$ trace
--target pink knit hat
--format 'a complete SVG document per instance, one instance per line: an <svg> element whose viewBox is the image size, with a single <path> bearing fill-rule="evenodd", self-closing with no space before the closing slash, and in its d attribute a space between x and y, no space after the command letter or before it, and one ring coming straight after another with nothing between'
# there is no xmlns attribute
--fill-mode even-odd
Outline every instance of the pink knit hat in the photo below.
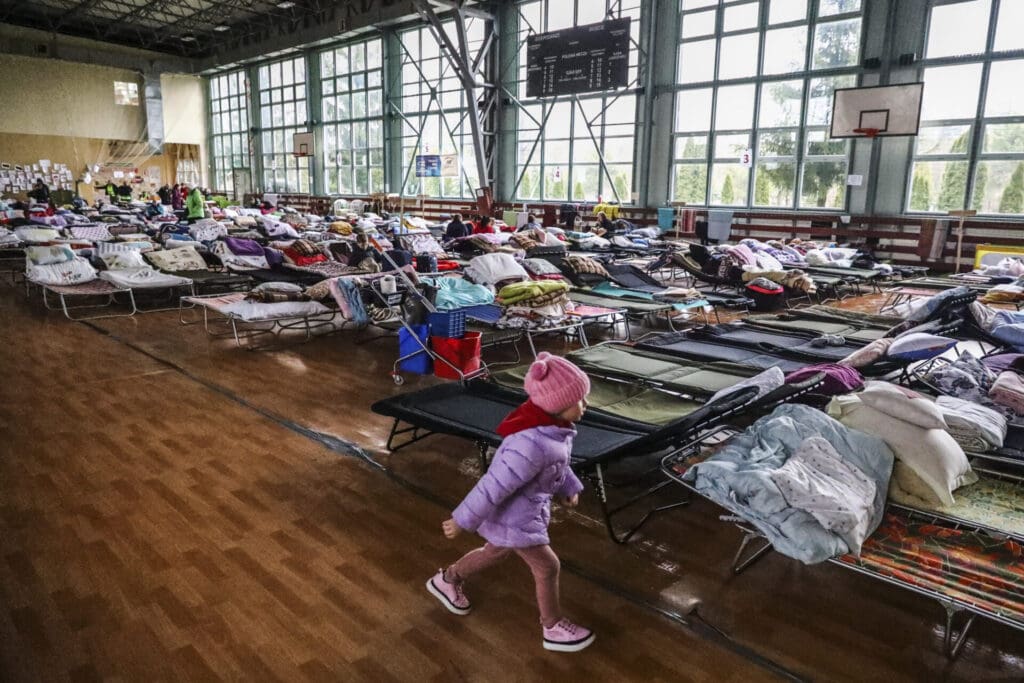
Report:
<svg viewBox="0 0 1024 683"><path fill-rule="evenodd" d="M534 363L530 366L525 379L525 390L533 403L541 409L550 414L555 415L564 411L585 398L590 393L590 381L587 375L573 363L561 357L555 356L547 352L541 352Z"/></svg>

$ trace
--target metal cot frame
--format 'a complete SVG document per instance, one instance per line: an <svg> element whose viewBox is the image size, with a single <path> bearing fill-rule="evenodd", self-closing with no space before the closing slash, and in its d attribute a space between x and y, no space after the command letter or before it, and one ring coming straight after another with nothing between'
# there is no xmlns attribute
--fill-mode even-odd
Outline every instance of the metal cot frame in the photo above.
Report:
<svg viewBox="0 0 1024 683"><path fill-rule="evenodd" d="M963 645L976 618L980 616L1024 632L1024 623L995 613L967 600L947 595L935 590L900 580L856 563L847 562L839 558L830 558L828 562L932 599L939 603L945 612L944 651L948 658L954 659ZM663 458L661 468L668 481L682 485L690 494L703 495L675 469L675 464L698 452L703 444L720 443L739 430L734 427L722 425ZM732 522L744 534L730 567L734 576L742 573L773 549L762 533L732 515L724 519ZM956 520L933 513L897 506L907 514L949 522L961 528L968 528L980 531L989 531L985 527L963 520ZM759 539L763 540L762 544L751 552L747 552L748 546ZM957 632L957 618L967 614Z"/></svg>

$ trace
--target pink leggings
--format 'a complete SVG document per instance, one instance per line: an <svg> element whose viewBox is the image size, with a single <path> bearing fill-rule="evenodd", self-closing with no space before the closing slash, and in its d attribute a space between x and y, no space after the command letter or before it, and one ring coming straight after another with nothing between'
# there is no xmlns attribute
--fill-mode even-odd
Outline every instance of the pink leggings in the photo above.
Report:
<svg viewBox="0 0 1024 683"><path fill-rule="evenodd" d="M553 627L562 617L559 596L559 581L560 563L558 557L548 544L522 548L511 548L501 547L486 543L483 547L470 551L445 571L445 579L451 581L462 581L479 572L505 559L509 554L515 552L529 567L534 577L541 624L546 627Z"/></svg>

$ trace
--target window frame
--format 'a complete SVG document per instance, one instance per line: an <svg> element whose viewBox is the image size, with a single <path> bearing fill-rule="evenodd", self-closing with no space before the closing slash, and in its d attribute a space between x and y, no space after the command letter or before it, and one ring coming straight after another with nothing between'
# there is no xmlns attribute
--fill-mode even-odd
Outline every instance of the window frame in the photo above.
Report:
<svg viewBox="0 0 1024 683"><path fill-rule="evenodd" d="M210 163L213 175L211 180L214 188L231 193L235 192L233 170L251 168L250 128L251 120L248 77L244 68L212 75L208 80L210 140ZM232 124L232 114L237 114L238 126ZM226 120L228 124L227 129L223 126Z"/></svg>
<svg viewBox="0 0 1024 683"><path fill-rule="evenodd" d="M704 131L679 131L677 117L673 118L669 196L672 201L681 200L676 195L677 173L687 166L695 167L703 163L706 168L703 200L688 202L698 205L739 209L806 211L843 213L849 207L849 194L845 180L851 164L852 147L847 141L844 154L817 155L810 153L808 144L812 134L828 130L828 124L810 123L812 83L822 79L852 77L854 87L860 83L863 71L862 62L866 40L865 23L865 2L861 0L857 9L822 16L820 0L807 0L803 18L771 22L771 0L758 0L759 14L757 27L724 31L725 13L730 8L746 4L750 0L720 0L702 7L684 9L685 1L680 2L673 109L677 112L686 93L710 89L712 94L708 128ZM718 135L731 132L749 132L752 161L747 178L744 201L727 204L714 201L714 166L730 162L715 156L714 141ZM820 27L846 21L859 19L856 59L845 65L816 67L816 40ZM761 126L762 94L768 84L801 81L802 93L797 121L793 126ZM809 165L845 160L845 173L841 174L841 197L836 206L819 207L804 201L805 171ZM797 70L765 73L765 63L769 31L803 28L805 32L803 67ZM750 128L744 130L717 129L719 90L727 87L754 84L754 105ZM757 204L757 178L765 164L788 163L796 163L791 201L787 206ZM755 75L735 78L719 78L723 40L737 36L757 36L757 66ZM709 39L715 41L713 79L682 83L680 71L683 46L688 43ZM762 157L760 149L762 134L775 132L794 133L796 137L793 157ZM710 11L715 12L715 33L683 38L686 17ZM702 159L680 157L679 139L702 134L708 137L707 155Z"/></svg>
<svg viewBox="0 0 1024 683"><path fill-rule="evenodd" d="M927 54L917 63L919 78L924 82L927 93L927 70L945 67L980 65L980 78L976 105L973 117L945 118L921 120L920 130L952 126L967 126L968 146L964 153L950 152L927 154L918 152L920 133L915 139L909 158L902 207L907 214L920 215L947 215L949 211L965 208L977 210L979 216L995 218L1020 218L1024 213L1004 213L981 210L980 202L985 199L976 195L979 165L986 162L1015 161L1024 165L1024 148L1019 152L985 152L984 147L986 130L990 125L1011 124L1024 124L1024 109L1019 114L1003 115L987 115L986 110L993 66L1002 63L1019 61L1024 65L1024 47L996 51L995 44L999 27L999 15L1003 0L990 0L989 14L985 31L985 51L929 58ZM966 177L962 206L922 210L912 208L914 180L918 162L967 162ZM934 8L962 4L973 0L929 0L927 7L926 28L923 44L926 50L931 34Z"/></svg>
<svg viewBox="0 0 1024 683"><path fill-rule="evenodd" d="M645 57L638 44L643 5L639 0L628 2L605 2L599 21L606 19L613 9L617 18L631 17L632 46L630 51L629 84L627 88L608 92L526 99L526 47L528 35L563 29L552 26L552 3L566 0L524 0L515 4L516 29L519 42L514 89L519 105L516 115L513 201L592 203L599 197L605 201L617 201L623 205L632 204L637 180L637 139L635 124L640 103L639 92ZM564 135L550 137L544 134L552 114L563 107L568 109L567 129ZM593 16L581 16L581 6L591 7L596 0L572 0L571 8L572 26L595 23ZM610 119L622 101L632 111L628 123ZM564 145L564 160L549 161L551 149L562 150ZM564 184L564 196L554 194L550 185ZM524 12L536 13L536 27ZM624 161L619 151L628 148L629 159ZM589 196L588 187L593 188L596 179L596 192ZM537 191L529 193L523 191L524 187L533 188ZM576 197L577 186L584 196Z"/></svg>
<svg viewBox="0 0 1024 683"><path fill-rule="evenodd" d="M260 124L262 167L261 184L265 192L308 194L312 192L313 178L312 157L296 158L292 153L292 137L294 133L311 131L308 111L309 91L309 80L308 67L305 52L263 63L256 68L257 78L256 92L257 104L260 108ZM285 80L284 64L291 67L290 80ZM285 120L289 105L293 113L292 123ZM280 111L281 123L273 123L275 111ZM302 87L303 97L296 96L298 86ZM300 83L297 66L301 64L302 78ZM291 97L286 97L288 88L292 88ZM275 70L279 73L280 82L276 77Z"/></svg>
<svg viewBox="0 0 1024 683"><path fill-rule="evenodd" d="M385 69L385 42L382 34L330 46L319 52L320 71L316 76L319 80L321 97L320 110L315 117L319 119L323 135L323 149L322 164L318 170L322 175L322 188L326 195L366 195L385 191L387 184ZM337 106L333 117L328 116L324 105L333 97L336 102L338 97L347 97L349 101L348 115L340 116ZM337 69L337 58L340 51L347 51L349 61L348 71L342 75ZM365 110L362 116L354 116L353 93L365 97ZM352 68L352 48L362 49L364 54L362 68ZM366 146L361 147L354 146L358 126L365 127ZM378 48L379 62L373 67L370 63L371 45L375 42ZM377 93L380 105L379 112L371 113L370 105L372 93ZM351 88L352 78L363 77L363 87ZM361 172L365 172L365 185L360 189L357 180ZM326 58L331 59L331 75L325 75ZM343 132L348 134L348 145L343 147L340 141ZM339 86L342 81L349 81L344 94ZM344 164L340 160L346 149L350 155ZM371 85L371 77L377 75L377 85ZM379 163L374 163L374 154L379 154ZM374 125L377 129L377 135L373 136ZM357 163L361 154L363 158L362 163ZM347 175L347 185L342 182Z"/></svg>

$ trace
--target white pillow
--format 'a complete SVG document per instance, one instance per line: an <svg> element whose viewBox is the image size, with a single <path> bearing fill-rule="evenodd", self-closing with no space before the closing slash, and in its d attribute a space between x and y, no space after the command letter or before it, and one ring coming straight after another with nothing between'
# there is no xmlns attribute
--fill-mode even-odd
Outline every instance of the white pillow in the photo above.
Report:
<svg viewBox="0 0 1024 683"><path fill-rule="evenodd" d="M268 291L277 292L300 293L304 290L302 287L294 283L280 282L266 282L254 287L252 291Z"/></svg>
<svg viewBox="0 0 1024 683"><path fill-rule="evenodd" d="M43 243L53 241L60 238L60 233L55 229L49 228L27 227L19 227L15 229L15 233L22 241L30 243Z"/></svg>
<svg viewBox="0 0 1024 683"><path fill-rule="evenodd" d="M887 354L888 356L905 360L922 360L931 358L943 353L957 344L956 340L920 332L901 335L895 340L889 348Z"/></svg>
<svg viewBox="0 0 1024 683"><path fill-rule="evenodd" d="M25 276L32 282L49 285L73 285L80 284L94 280L97 276L96 271L86 259L77 257L68 262L28 267Z"/></svg>
<svg viewBox="0 0 1024 683"><path fill-rule="evenodd" d="M887 415L910 423L924 429L948 429L942 410L931 400L911 390L882 381L867 381L863 391L856 395L864 404Z"/></svg>
<svg viewBox="0 0 1024 683"><path fill-rule="evenodd" d="M962 449L947 432L937 429L924 429L905 421L894 418L866 405L855 394L835 397L828 407L828 414L846 426L881 438L890 448L897 459L913 471L931 492L933 501L943 505L951 505L955 503L952 492L961 486L974 483L979 479L972 470Z"/></svg>
<svg viewBox="0 0 1024 683"><path fill-rule="evenodd" d="M59 245L51 246L31 246L25 248L25 255L31 261L32 265L46 265L71 261L75 256L74 252L67 246Z"/></svg>
<svg viewBox="0 0 1024 683"><path fill-rule="evenodd" d="M113 270L119 270L137 268L148 268L149 266L143 258L141 252L132 250L134 251L103 253L100 257L108 269Z"/></svg>

